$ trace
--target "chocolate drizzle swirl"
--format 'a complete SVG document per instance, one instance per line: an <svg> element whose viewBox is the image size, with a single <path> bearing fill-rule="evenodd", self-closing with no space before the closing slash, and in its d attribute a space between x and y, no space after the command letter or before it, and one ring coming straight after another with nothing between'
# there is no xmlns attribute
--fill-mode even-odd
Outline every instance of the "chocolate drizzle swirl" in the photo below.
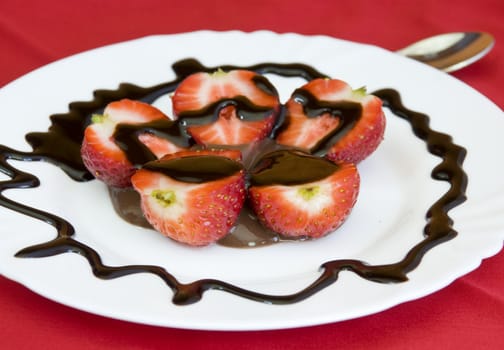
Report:
<svg viewBox="0 0 504 350"><path fill-rule="evenodd" d="M84 130L92 114L101 112L108 103L123 98L136 99L151 103L161 96L173 91L182 79L193 72L202 71L213 71L217 68L206 68L192 58L174 63L173 68L177 76L174 81L146 88L122 83L117 90L96 90L92 101L70 103L68 113L51 116L51 126L47 132L30 133L25 136L32 148L33 152L20 152L0 144L0 170L11 179L0 182L0 205L22 214L42 221L54 227L57 233L56 237L50 241L27 247L16 253L15 257L26 258L47 257L69 252L80 254L87 259L95 276L104 279L112 279L138 273L150 273L160 277L173 292L173 303L180 305L191 304L201 299L206 290L218 289L247 299L275 304L292 304L305 299L337 281L340 270L349 270L370 281L393 283L406 281L408 273L417 267L426 253L435 246L452 239L457 235L448 211L466 200L467 176L461 167L466 154L465 149L453 143L451 137L430 129L428 116L403 107L398 91L385 89L374 92L394 114L410 123L414 135L426 142L428 152L440 158L441 162L432 170L432 179L449 182L450 188L426 212L427 223L424 228L423 239L409 250L401 261L384 265L370 265L358 260L333 260L322 263L322 274L309 285L294 294L284 295L268 295L244 289L221 280L203 279L187 283L181 283L163 267L147 265L110 266L104 265L97 251L74 238L75 232L71 223L62 218L9 199L3 195L4 191L14 188L33 188L39 186L39 180L34 176L13 167L8 160L25 161L48 161L58 166L75 181L87 181L93 178L87 171L81 161L79 151ZM302 64L285 64L264 63L249 67L221 66L223 70L242 68L252 70L262 74L269 73L287 77L301 77L307 80L325 76L313 68Z"/></svg>

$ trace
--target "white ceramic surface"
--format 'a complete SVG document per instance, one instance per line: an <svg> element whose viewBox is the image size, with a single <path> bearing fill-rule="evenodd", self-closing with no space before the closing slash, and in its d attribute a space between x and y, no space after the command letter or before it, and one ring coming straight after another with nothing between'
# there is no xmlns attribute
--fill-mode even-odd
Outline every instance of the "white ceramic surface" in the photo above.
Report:
<svg viewBox="0 0 504 350"><path fill-rule="evenodd" d="M482 95L449 75L380 48L326 37L289 34L200 31L186 34L153 36L96 49L64 59L33 71L0 89L0 111L5 118L0 133L0 143L19 150L31 150L23 138L27 132L48 130L50 114L65 113L69 102L90 100L95 89L115 89L121 81L147 86L174 79L171 63L192 56L207 66L231 64L244 66L260 62L307 63L329 76L345 80L355 88L365 85L371 91L387 87L399 90L407 107L430 115L432 129L453 135L454 142L469 150L463 167L469 176L468 201L449 212L460 235L428 252L417 269L408 274L409 281L398 284L381 284L367 281L350 272L342 272L337 282L304 301L290 305L270 305L247 300L219 291L208 291L199 303L178 307L171 302L172 293L157 276L141 274L105 281L94 277L86 260L76 254L69 253L47 258L15 258L14 254L24 247L49 240L56 234L51 226L0 207L0 273L44 296L75 308L110 317L153 325L194 329L241 330L276 329L328 323L368 315L437 291L478 266L483 259L497 253L502 247L504 236L504 186L502 162L496 162L495 149L504 149L504 119L502 111ZM371 264L388 264L401 260L406 252L422 238L426 209L447 190L447 183L432 180L429 173L440 160L426 151L425 144L413 135L408 124L387 111L387 128L384 141L376 153L359 165L362 181L358 202L349 220L337 231L318 241L276 245L255 249L235 249L218 246L190 248L175 243L154 232L131 226L117 217L110 204L104 186L96 181L81 183L73 182L58 168L47 163L10 161L13 165L36 175L42 181L39 188L4 191L7 197L63 217L76 228L76 239L93 247L107 265L152 264L164 267L182 283L204 278L218 278L251 290L272 294L289 294L305 287L319 276L321 263L340 258L360 259ZM284 101L302 81L271 76ZM169 111L168 98L156 103L162 109ZM8 177L0 173L0 181Z"/></svg>

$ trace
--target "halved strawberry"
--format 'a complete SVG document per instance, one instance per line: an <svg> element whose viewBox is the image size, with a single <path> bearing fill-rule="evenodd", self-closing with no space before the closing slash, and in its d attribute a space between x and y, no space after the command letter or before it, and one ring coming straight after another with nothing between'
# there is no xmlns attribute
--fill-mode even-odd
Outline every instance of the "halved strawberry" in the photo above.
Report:
<svg viewBox="0 0 504 350"><path fill-rule="evenodd" d="M359 190L360 179L356 166L351 163L336 164L328 160L297 151L276 151L265 156L252 171L252 175L250 180L249 195L251 205L258 218L264 226L280 234L290 237L306 237L317 238L325 235L336 229L346 220L356 201Z"/></svg>
<svg viewBox="0 0 504 350"><path fill-rule="evenodd" d="M345 82L335 79L321 79L313 80L296 90L286 105L287 113L285 122L276 138L278 143L304 149L317 154L324 154L330 159L336 162L340 161L357 163L369 156L378 146L382 140L385 128L385 116L382 110L382 103L380 99L372 95L367 95L364 88L354 90Z"/></svg>
<svg viewBox="0 0 504 350"><path fill-rule="evenodd" d="M175 152L183 148L165 138L158 136L151 132L145 131L137 135L137 131L143 128L149 130L151 126L166 130L171 129L178 130L178 126L159 110L151 105L138 101L125 99L108 104L103 115L93 115L91 124L85 129L81 150L81 156L86 167L94 176L110 186L119 187L130 187L130 177L135 172L135 167L149 160L160 157L167 153ZM128 154L123 150L128 148Z"/></svg>
<svg viewBox="0 0 504 350"><path fill-rule="evenodd" d="M145 217L154 228L161 233L179 242L195 246L207 245L225 236L233 227L243 206L246 194L245 185L245 174L241 163L228 157L236 154L214 151L205 150L201 153L190 151L167 156L163 159L150 162L146 164L132 176L132 183L135 190L141 195L141 206Z"/></svg>
<svg viewBox="0 0 504 350"><path fill-rule="evenodd" d="M208 145L232 145L247 144L265 138L271 132L280 108L280 103L277 91L265 77L252 71L242 70L234 70L227 72L218 70L212 73L201 72L193 74L184 79L177 88L172 96L173 112L187 127L187 131L197 143Z"/></svg>

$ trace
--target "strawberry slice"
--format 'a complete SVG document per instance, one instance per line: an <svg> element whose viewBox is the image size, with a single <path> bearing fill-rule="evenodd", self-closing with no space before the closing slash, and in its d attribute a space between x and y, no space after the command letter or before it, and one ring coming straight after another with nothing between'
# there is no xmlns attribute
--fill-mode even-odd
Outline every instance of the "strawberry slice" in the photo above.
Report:
<svg viewBox="0 0 504 350"><path fill-rule="evenodd" d="M150 131L152 129L164 130L167 134L174 134L173 130L178 132L178 126L159 110L151 105L138 101L125 99L108 104L103 115L94 115L89 126L85 130L81 150L81 156L86 167L95 177L110 186L119 187L127 187L131 185L130 178L136 167L150 160L161 157L167 153L175 152L183 149L174 136L170 141L170 137L163 137ZM128 154L124 153L124 149L128 149Z"/></svg>
<svg viewBox="0 0 504 350"><path fill-rule="evenodd" d="M249 196L251 205L259 220L264 226L282 235L290 237L305 237L316 238L324 236L338 228L346 219L350 213L356 201L359 190L360 180L357 169L353 163L344 163L336 164L324 158L317 157L298 151L287 151L283 150L273 152L264 156L254 168L250 179Z"/></svg>
<svg viewBox="0 0 504 350"><path fill-rule="evenodd" d="M205 150L200 152L196 151L180 152L146 164L132 176L132 183L135 190L140 194L142 210L147 221L160 233L179 242L194 246L201 246L210 244L225 236L233 227L243 206L245 198L245 173L241 163L231 158L237 155L236 151L227 152Z"/></svg>
<svg viewBox="0 0 504 350"><path fill-rule="evenodd" d="M184 79L177 88L172 96L173 112L187 128L187 132L193 137L196 143L208 145L235 145L246 144L263 139L271 132L280 108L280 103L277 91L269 81L263 76L254 72L245 70L234 70L227 72L218 70L212 73L201 72L193 74Z"/></svg>
<svg viewBox="0 0 504 350"><path fill-rule="evenodd" d="M336 162L344 161L345 162L358 163L375 151L383 138L385 127L385 116L382 110L382 103L380 99L372 95L367 95L364 88L354 90L345 82L335 79L315 79L295 91L286 105L287 110L286 119L278 134L276 139L279 144L287 145L300 148L316 154L324 154L330 159Z"/></svg>

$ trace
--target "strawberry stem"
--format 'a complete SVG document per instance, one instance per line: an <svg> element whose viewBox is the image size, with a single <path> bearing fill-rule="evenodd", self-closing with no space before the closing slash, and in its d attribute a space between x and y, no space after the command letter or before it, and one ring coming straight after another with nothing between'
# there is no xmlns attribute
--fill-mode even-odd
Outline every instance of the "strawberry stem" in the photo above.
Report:
<svg viewBox="0 0 504 350"><path fill-rule="evenodd" d="M211 74L212 77L215 78L223 77L227 75L227 73L223 70L220 68L217 69L217 70L212 73Z"/></svg>
<svg viewBox="0 0 504 350"><path fill-rule="evenodd" d="M97 114L93 114L91 118L92 123L103 123L105 119L105 115Z"/></svg>
<svg viewBox="0 0 504 350"><path fill-rule="evenodd" d="M362 96L362 97L366 96L367 92L366 86L363 86L357 89L354 89L353 92L354 95Z"/></svg>

